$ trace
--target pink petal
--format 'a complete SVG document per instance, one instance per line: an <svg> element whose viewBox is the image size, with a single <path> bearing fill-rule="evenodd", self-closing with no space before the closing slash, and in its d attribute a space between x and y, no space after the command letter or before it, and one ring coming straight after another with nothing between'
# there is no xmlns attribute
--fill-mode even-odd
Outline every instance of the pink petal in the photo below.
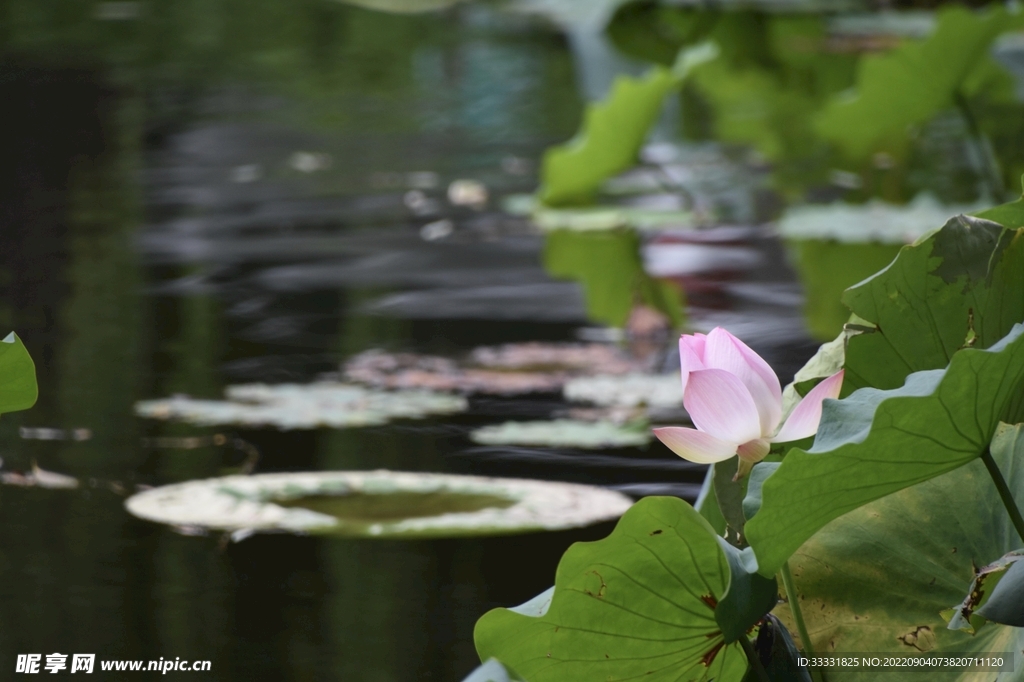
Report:
<svg viewBox="0 0 1024 682"><path fill-rule="evenodd" d="M816 433L821 418L822 408L822 401L827 398L833 399L838 398L842 385L844 370L841 371L822 381L811 390L794 409L777 435L770 440L774 442L784 442L802 439L810 436Z"/></svg>
<svg viewBox="0 0 1024 682"><path fill-rule="evenodd" d="M743 460L753 464L761 461L770 453L770 444L768 440L760 438L740 445L737 449L737 455Z"/></svg>
<svg viewBox="0 0 1024 682"><path fill-rule="evenodd" d="M774 433L782 417L781 388L776 374L764 360L741 341L727 331L719 327L711 331L706 341L705 363L706 367L725 370L737 376L747 388L753 398L759 415L761 431L759 435L769 436Z"/></svg>
<svg viewBox="0 0 1024 682"><path fill-rule="evenodd" d="M696 333L691 335L685 335L681 336L680 341L681 344L685 344L703 361L705 352L706 334Z"/></svg>
<svg viewBox="0 0 1024 682"><path fill-rule="evenodd" d="M685 394L686 385L687 385L689 374L692 371L705 368L703 360L705 339L704 335L700 334L694 335L685 335L680 337L679 344L682 388Z"/></svg>
<svg viewBox="0 0 1024 682"><path fill-rule="evenodd" d="M704 432L684 427L666 427L653 429L654 435L676 454L687 460L698 463L713 463L728 459L736 454L737 444L716 438Z"/></svg>
<svg viewBox="0 0 1024 682"><path fill-rule="evenodd" d="M742 443L761 437L760 418L753 397L741 381L734 375L722 369L705 369L691 371L684 397L684 406L698 429L718 438L737 443Z"/></svg>
<svg viewBox="0 0 1024 682"><path fill-rule="evenodd" d="M736 452L740 460L737 463L737 470L732 481L737 481L749 474L755 464L763 460L770 451L770 443L765 439L761 438L740 445Z"/></svg>

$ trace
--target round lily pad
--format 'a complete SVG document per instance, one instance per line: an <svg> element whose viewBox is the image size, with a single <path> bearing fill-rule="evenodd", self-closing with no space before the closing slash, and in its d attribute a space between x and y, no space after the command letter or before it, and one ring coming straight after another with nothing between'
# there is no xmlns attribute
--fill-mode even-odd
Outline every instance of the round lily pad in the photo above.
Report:
<svg viewBox="0 0 1024 682"><path fill-rule="evenodd" d="M449 358L411 353L390 353L380 350L369 350L350 358L343 367L344 377L348 381L378 389L420 389L467 394L514 395L542 392L558 392L571 377L595 374L613 375L639 371L642 364L609 344L575 344L528 342L476 348L468 357L460 361Z"/></svg>
<svg viewBox="0 0 1024 682"><path fill-rule="evenodd" d="M467 409L466 398L420 390L398 391L382 391L343 383L319 382L310 384L283 384L279 385L251 384L227 387L227 400L199 400L183 396L136 402L135 411L138 416L161 419L176 419L202 425L275 426L282 429L333 427L337 428L378 425L400 418L421 418L429 415L457 413Z"/></svg>
<svg viewBox="0 0 1024 682"><path fill-rule="evenodd" d="M607 421L595 422L562 419L547 421L511 422L479 428L471 433L471 440L484 445L515 445L582 448L591 449L622 447L633 447L646 445L650 440L649 430L621 426Z"/></svg>
<svg viewBox="0 0 1024 682"><path fill-rule="evenodd" d="M972 213L985 207L978 205L945 205L929 194L920 194L906 206L895 205L876 200L860 205L854 205L838 202L826 205L812 205L800 206L789 209L778 223L780 234L789 239L825 239L843 242L878 242L898 244L910 243L939 226L955 215Z"/></svg>
<svg viewBox="0 0 1024 682"><path fill-rule="evenodd" d="M126 509L139 518L172 525L231 532L289 532L364 537L413 538L497 535L580 527L620 517L633 502L618 492L588 486L557 482L379 470L276 473L197 480L156 488L134 495L126 501Z"/></svg>
<svg viewBox="0 0 1024 682"><path fill-rule="evenodd" d="M678 373L666 375L638 374L634 373L620 376L611 375L575 378L569 381L563 388L563 396L570 401L587 402L603 406L638 407L677 407L682 405L682 386Z"/></svg>

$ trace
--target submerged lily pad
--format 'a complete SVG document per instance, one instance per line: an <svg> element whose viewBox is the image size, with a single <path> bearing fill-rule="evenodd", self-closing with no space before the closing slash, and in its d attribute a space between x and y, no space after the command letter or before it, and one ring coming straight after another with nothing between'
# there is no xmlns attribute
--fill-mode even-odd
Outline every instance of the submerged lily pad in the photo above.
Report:
<svg viewBox="0 0 1024 682"><path fill-rule="evenodd" d="M561 419L549 421L511 422L481 428L472 432L471 438L474 442L486 445L515 445L582 448L591 449L644 446L651 440L648 428L640 429L621 426L607 421L593 422Z"/></svg>
<svg viewBox="0 0 1024 682"><path fill-rule="evenodd" d="M563 389L563 395L568 401L586 402L609 407L638 407L642 406L660 408L678 407L682 405L682 388L679 375L675 373L667 375L638 374L634 373L617 376L609 375L577 378L567 382Z"/></svg>
<svg viewBox="0 0 1024 682"><path fill-rule="evenodd" d="M223 531L290 532L365 537L413 538L506 534L579 527L618 518L633 502L621 493L583 485L554 482L379 470L279 473L197 480L156 488L133 496L126 501L127 510L140 518L172 525Z"/></svg>
<svg viewBox="0 0 1024 682"><path fill-rule="evenodd" d="M426 391L380 391L343 383L319 382L310 384L283 384L277 385L253 384L230 386L226 392L227 400L204 400L178 396L160 400L140 401L135 406L136 414L143 417L161 419L175 419L202 425L274 426L283 429L330 427L335 428L380 425L393 419L420 418L430 415L458 413L468 408L465 398Z"/></svg>

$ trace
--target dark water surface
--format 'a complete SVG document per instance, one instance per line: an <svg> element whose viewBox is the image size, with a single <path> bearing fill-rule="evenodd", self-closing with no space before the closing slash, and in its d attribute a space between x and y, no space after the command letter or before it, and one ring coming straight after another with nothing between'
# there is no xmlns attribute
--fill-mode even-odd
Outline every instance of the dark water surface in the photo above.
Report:
<svg viewBox="0 0 1024 682"><path fill-rule="evenodd" d="M203 680L459 681L477 662L471 641L474 621L490 607L520 603L551 585L558 558L571 542L604 537L611 524L575 531L487 539L407 542L256 536L234 545L214 536L191 537L129 516L121 505L134 487L217 475L241 464L253 446L260 452L258 471L383 468L530 477L618 486L631 493L662 492L690 495L703 475L661 447L594 453L472 446L469 428L514 418L545 418L564 405L558 397L473 399L466 415L362 429L298 431L212 429L137 420L134 401L178 393L218 398L227 383L309 381L353 354L372 347L457 355L478 345L527 340L572 341L589 324L579 284L551 279L540 264L543 239L523 219L499 211L501 196L535 189L540 152L574 133L582 107L580 59L566 35L545 23L474 5L428 16L387 16L328 2L222 2L65 4L46 18L29 2L5 2L0 82L6 124L0 132L0 326L19 332L37 363L41 397L35 409L0 419L4 471L20 472L38 465L80 478L78 491L0 486L0 669L7 680L18 653L95 653L99 659L209 659L213 670ZM778 240L767 232L745 237L743 269L690 291L694 320L727 326L764 353L786 381L815 348L800 316L801 293ZM484 182L492 195L483 211L453 205L444 198L448 183L464 177ZM740 192L752 223L771 204L754 170ZM426 242L422 227L451 219L452 236ZM72 429L88 429L87 440L70 438Z"/></svg>

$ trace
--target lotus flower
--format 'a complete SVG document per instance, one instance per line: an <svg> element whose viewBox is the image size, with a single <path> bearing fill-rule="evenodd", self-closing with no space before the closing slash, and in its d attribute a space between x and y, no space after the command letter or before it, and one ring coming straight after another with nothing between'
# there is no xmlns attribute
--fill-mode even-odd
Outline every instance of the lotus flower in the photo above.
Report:
<svg viewBox="0 0 1024 682"><path fill-rule="evenodd" d="M823 399L838 397L843 379L843 370L816 385L793 410L780 429L782 414L782 393L779 380L769 365L740 340L722 328L716 328L707 335L699 334L681 336L679 344L684 405L697 429L670 427L654 429L654 434L669 448L684 459L699 463L715 463L739 455L737 478L741 477L768 454L771 443L798 440L815 434L821 417Z"/></svg>

